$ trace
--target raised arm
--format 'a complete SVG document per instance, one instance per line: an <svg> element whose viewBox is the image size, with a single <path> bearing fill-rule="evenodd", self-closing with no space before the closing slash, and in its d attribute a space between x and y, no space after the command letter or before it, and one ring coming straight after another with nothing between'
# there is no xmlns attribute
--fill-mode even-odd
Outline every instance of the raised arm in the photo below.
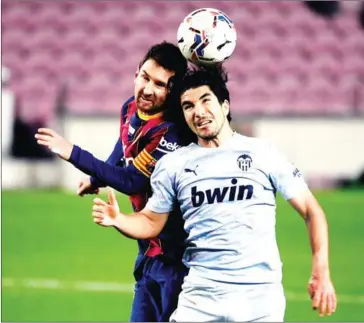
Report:
<svg viewBox="0 0 364 323"><path fill-rule="evenodd" d="M328 252L329 246L328 227L325 215L321 207L311 192L308 190L293 198L288 201L294 208L304 219L308 230L312 253L312 272L308 287L309 293L312 299L312 303L313 309L318 310L321 316L326 314L331 315L336 309L337 301L334 287L330 277L329 260L329 256Z"/></svg>
<svg viewBox="0 0 364 323"><path fill-rule="evenodd" d="M162 230L167 221L169 213L156 213L146 208L139 212L127 215L120 212L118 204L115 197L114 191L110 188L108 188L108 203L99 198L94 199L94 202L92 215L95 223L104 226L113 226L124 235L133 239L148 239L157 237Z"/></svg>
<svg viewBox="0 0 364 323"><path fill-rule="evenodd" d="M98 193L98 188L108 186L103 182L101 181L97 178L93 176L83 179L79 184L79 186L77 192L78 195L82 196L85 194L91 194ZM106 163L110 164L111 165L117 165L122 166L123 162L123 158L124 154L122 144L119 138L118 138L116 143L112 152L106 161Z"/></svg>
<svg viewBox="0 0 364 323"><path fill-rule="evenodd" d="M148 138L148 144L128 166L122 167L109 164L96 158L90 153L71 143L51 129L43 128L39 129L36 135L39 144L47 147L62 158L68 161L81 171L87 174L95 177L100 181L124 194L130 195L144 189L149 183L149 179L155 164L163 155L176 149L179 145L179 140L176 129L172 126L161 127L161 128Z"/></svg>

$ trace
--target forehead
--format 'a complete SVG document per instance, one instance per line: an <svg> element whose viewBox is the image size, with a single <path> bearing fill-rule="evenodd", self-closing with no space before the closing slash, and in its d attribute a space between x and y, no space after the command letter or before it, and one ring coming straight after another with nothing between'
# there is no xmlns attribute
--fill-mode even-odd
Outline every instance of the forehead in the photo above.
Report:
<svg viewBox="0 0 364 323"><path fill-rule="evenodd" d="M199 98L203 95L207 93L212 94L210 95L214 96L214 94L211 90L209 86L205 85L198 87L189 89L183 93L182 92L181 98L181 102L188 101L198 101Z"/></svg>
<svg viewBox="0 0 364 323"><path fill-rule="evenodd" d="M141 72L145 71L148 75L156 80L165 82L166 84L169 79L169 78L175 74L175 72L173 71L168 70L161 66L153 59L149 59L141 66L140 70Z"/></svg>

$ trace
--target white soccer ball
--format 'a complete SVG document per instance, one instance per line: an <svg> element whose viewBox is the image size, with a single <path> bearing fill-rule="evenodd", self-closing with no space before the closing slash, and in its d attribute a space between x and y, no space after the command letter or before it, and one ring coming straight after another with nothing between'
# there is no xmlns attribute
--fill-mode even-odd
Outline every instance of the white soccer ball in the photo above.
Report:
<svg viewBox="0 0 364 323"><path fill-rule="evenodd" d="M179 48L186 59L196 64L208 65L212 64L221 63L231 56L236 46L237 35L235 27L231 19L224 13L216 9L210 8L201 8L190 13L184 18L178 29L177 38Z"/></svg>

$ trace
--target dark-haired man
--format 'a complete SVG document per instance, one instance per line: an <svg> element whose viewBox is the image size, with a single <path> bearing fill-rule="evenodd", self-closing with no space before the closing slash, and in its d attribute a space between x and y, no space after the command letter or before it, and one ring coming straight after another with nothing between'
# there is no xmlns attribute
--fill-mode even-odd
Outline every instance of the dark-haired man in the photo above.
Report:
<svg viewBox="0 0 364 323"><path fill-rule="evenodd" d="M190 270L183 284L176 311L171 316L170 321L217 322L283 322L285 309L285 298L282 283L282 267L275 235L276 192L279 191L282 195L304 219L308 228L312 251L312 271L309 288L313 308L318 310L321 315L334 313L336 306L336 295L330 276L328 256L328 232L325 214L307 186L300 172L271 145L261 140L240 135L232 130L228 120L230 97L226 86L227 76L223 70L200 70L188 72L183 80L180 92L180 103L187 123L199 141L165 156L158 162L151 179L153 194L142 211L129 215L120 213L111 188L108 203L100 199L94 199L93 214L95 224L107 226L112 225L128 236L140 239L156 237L164 226L176 204L180 206L188 236L186 240L187 247L183 259Z"/></svg>
<svg viewBox="0 0 364 323"><path fill-rule="evenodd" d="M186 71L187 63L177 47L170 43L164 42L151 47L141 62L135 77L135 85L134 96L125 102L121 110L120 137L117 141L113 151L106 163L97 159L93 155L77 146L70 143L51 129L40 129L36 136L38 143L47 147L82 171L93 176L80 183L78 194L97 193L99 187L108 185L129 196L133 207L136 212L144 208L148 198L151 194L150 177L156 163L162 156L190 142L194 137L186 126L183 118L179 117L179 107L173 104L173 96L170 90L172 82L178 83ZM139 251L135 266L134 273L136 281L131 320L137 322L166 321L176 307L178 298L182 283L187 271L181 260L185 247L184 243L185 235L182 218L176 212L169 220L165 228L158 237L138 240Z"/></svg>

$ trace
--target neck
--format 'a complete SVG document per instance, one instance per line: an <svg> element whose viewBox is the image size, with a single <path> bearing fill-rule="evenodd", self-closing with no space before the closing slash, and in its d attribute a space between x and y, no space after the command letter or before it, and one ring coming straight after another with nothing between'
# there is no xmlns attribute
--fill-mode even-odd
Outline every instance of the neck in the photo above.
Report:
<svg viewBox="0 0 364 323"><path fill-rule="evenodd" d="M159 117L163 115L163 111L152 111L154 112L148 111L143 111L138 108L137 111L139 118L143 120L150 120L150 119Z"/></svg>
<svg viewBox="0 0 364 323"><path fill-rule="evenodd" d="M230 140L233 135L234 132L230 125L226 125L228 126L223 127L219 133L215 138L209 139L205 139L198 137L198 144L203 147L208 148L214 148L222 146L223 144L229 140Z"/></svg>

